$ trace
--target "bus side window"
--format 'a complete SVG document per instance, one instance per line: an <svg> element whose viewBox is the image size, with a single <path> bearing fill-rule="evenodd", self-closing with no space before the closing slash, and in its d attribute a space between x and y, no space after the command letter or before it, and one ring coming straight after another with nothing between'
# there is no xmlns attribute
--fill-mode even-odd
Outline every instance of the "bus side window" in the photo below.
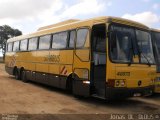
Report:
<svg viewBox="0 0 160 120"><path fill-rule="evenodd" d="M8 43L7 46L7 52L12 52L13 47L13 43Z"/></svg>
<svg viewBox="0 0 160 120"><path fill-rule="evenodd" d="M17 41L15 42L14 42L13 46L13 50L14 52L19 51L19 43L21 42Z"/></svg>
<svg viewBox="0 0 160 120"><path fill-rule="evenodd" d="M28 40L26 38L24 41L23 39L20 43L20 50L22 51L26 51L27 50L27 46Z"/></svg>
<svg viewBox="0 0 160 120"><path fill-rule="evenodd" d="M67 47L67 42L68 32L60 32L62 33L57 33L53 35L52 46L53 49L63 49Z"/></svg>
<svg viewBox="0 0 160 120"><path fill-rule="evenodd" d="M37 48L38 38L36 37L37 38L33 38L29 39L28 51L29 50L37 50Z"/></svg>
<svg viewBox="0 0 160 120"><path fill-rule="evenodd" d="M86 28L81 28L83 29L79 29L77 32L77 35L76 48L83 48L85 44L86 39L89 32L90 31Z"/></svg>
<svg viewBox="0 0 160 120"><path fill-rule="evenodd" d="M70 31L69 40L69 48L74 48L75 43L76 31L74 30L72 31Z"/></svg>
<svg viewBox="0 0 160 120"><path fill-rule="evenodd" d="M45 49L49 49L50 47L50 45L51 35L44 35L46 36L41 36L39 40L39 49L41 50Z"/></svg>

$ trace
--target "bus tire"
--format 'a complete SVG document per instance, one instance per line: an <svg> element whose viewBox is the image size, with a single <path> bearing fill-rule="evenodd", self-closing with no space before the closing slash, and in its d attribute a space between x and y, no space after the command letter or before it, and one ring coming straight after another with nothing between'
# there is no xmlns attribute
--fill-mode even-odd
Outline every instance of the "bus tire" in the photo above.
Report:
<svg viewBox="0 0 160 120"><path fill-rule="evenodd" d="M15 69L14 72L15 79L18 80L20 79L20 77L18 69Z"/></svg>
<svg viewBox="0 0 160 120"><path fill-rule="evenodd" d="M20 78L18 79L22 80L23 74L22 76L24 69L25 68L21 68L20 71L19 75L20 73Z"/></svg>
<svg viewBox="0 0 160 120"><path fill-rule="evenodd" d="M76 94L72 95L77 99L81 99L85 97L84 96L78 95L74 95Z"/></svg>
<svg viewBox="0 0 160 120"><path fill-rule="evenodd" d="M21 74L22 81L25 83L29 82L28 81L27 77L26 76L26 71L24 69Z"/></svg>

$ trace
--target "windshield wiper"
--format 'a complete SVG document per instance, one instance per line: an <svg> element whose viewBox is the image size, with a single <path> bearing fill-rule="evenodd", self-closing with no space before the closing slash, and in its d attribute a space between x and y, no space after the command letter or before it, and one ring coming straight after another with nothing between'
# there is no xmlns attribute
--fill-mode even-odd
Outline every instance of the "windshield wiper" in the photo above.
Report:
<svg viewBox="0 0 160 120"><path fill-rule="evenodd" d="M149 66L151 66L151 64L147 57L144 55L142 51L138 50L140 55L140 58L142 54L143 56L147 61Z"/></svg>
<svg viewBox="0 0 160 120"><path fill-rule="evenodd" d="M138 51L140 55L140 59L141 59L141 55L143 55L143 56L147 61L149 66L151 66L151 64L148 59L143 53L139 47L140 47L139 45L138 47ZM141 43L141 47L142 47L142 41Z"/></svg>

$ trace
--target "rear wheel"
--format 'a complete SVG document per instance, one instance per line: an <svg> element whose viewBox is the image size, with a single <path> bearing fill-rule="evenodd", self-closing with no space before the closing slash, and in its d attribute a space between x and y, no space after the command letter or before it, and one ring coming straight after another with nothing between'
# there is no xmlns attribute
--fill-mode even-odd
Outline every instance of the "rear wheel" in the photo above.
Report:
<svg viewBox="0 0 160 120"><path fill-rule="evenodd" d="M19 77L20 75L19 79L22 80L23 75L22 75L24 70L23 67L20 71L20 73Z"/></svg>
<svg viewBox="0 0 160 120"><path fill-rule="evenodd" d="M19 80L20 78L20 77L18 69L15 69L14 74L16 80Z"/></svg>
<svg viewBox="0 0 160 120"><path fill-rule="evenodd" d="M21 78L23 82L27 83L28 81L28 80L26 76L26 71L24 69L21 73Z"/></svg>

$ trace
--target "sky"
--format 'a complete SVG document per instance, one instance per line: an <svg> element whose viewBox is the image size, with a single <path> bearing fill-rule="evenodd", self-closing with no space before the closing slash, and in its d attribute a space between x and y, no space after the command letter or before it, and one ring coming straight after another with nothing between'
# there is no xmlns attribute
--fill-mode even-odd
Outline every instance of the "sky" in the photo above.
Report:
<svg viewBox="0 0 160 120"><path fill-rule="evenodd" d="M150 27L156 28L160 29L160 0L1 0L0 3L0 25L9 25L14 28L21 30L23 34L27 34L35 31L40 27L52 24L69 19L86 19L101 16L113 16L125 18L140 22Z"/></svg>

